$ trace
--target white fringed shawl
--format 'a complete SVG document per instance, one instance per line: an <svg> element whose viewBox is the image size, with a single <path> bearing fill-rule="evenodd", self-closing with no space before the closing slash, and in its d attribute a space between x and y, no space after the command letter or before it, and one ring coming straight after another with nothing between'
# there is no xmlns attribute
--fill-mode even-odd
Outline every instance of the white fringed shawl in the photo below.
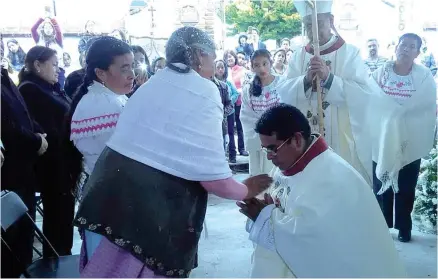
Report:
<svg viewBox="0 0 438 279"><path fill-rule="evenodd" d="M409 100L402 105L382 91L380 87L384 84L385 72L385 67L393 67L394 62L390 61L373 73L372 80L373 85L377 84L380 88L375 89L378 93L373 99L369 114L371 119L369 123L371 130L373 141L373 161L377 162L376 174L377 178L382 182L382 187L378 194L382 194L387 190L392 187L396 194L398 191L398 175L400 170L406 165L427 155L433 146L435 124L436 122L436 86L430 70L420 65L414 64L412 69L413 85L416 91Z"/></svg>
<svg viewBox="0 0 438 279"><path fill-rule="evenodd" d="M127 157L162 171L181 178L194 181L209 181L229 178L232 174L227 162L223 148L222 129L223 107L218 89L212 81L203 78L193 70L188 73L179 73L168 68L166 68L158 72L131 97L118 121L117 127L107 146Z"/></svg>

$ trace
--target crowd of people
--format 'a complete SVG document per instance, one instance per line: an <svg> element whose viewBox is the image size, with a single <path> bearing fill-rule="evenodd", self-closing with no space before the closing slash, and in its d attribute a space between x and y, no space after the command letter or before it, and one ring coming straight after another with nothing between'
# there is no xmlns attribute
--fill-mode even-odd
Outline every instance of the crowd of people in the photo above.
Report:
<svg viewBox="0 0 438 279"><path fill-rule="evenodd" d="M424 55L423 39L410 32L399 38L393 61L378 56L378 42L374 39L368 40L369 58L364 61L358 49L344 41L334 27L330 1L318 2L320 56L314 55L311 15L299 0L297 6L310 42L302 48L291 50L289 39L283 39L278 50L268 52L255 27L240 36L236 49L225 51L223 57L216 57L216 46L206 33L194 27L184 27L175 31L167 42L165 57L157 57L151 64L143 47L130 45L119 29L108 35L96 35L91 21L86 24L86 33L78 45L82 68L64 77L71 59L62 49L62 37L55 18L40 19L31 31L37 45L25 53L16 40L7 41L9 65L2 63L2 150L5 160L2 166L1 188L16 192L27 205L30 215L35 219L35 193L40 191L44 210L43 232L60 256L72 254L74 226L78 227L83 241L80 270L83 277L187 277L198 262L197 248L205 216L208 193L238 201L241 212L249 218L246 228L256 245L253 262L252 277L397 277L405 274L387 228L399 229L399 241L410 242L412 226L411 215L421 158L428 154L435 140L436 106L435 66L432 55ZM32 261L33 230L26 221L22 220L2 235L26 266ZM241 183L233 179L228 163L236 163L237 154L249 157L249 178ZM2 276L17 277L22 272L11 255L2 248ZM42 248L44 257L54 257L53 252L46 246ZM17 83L11 77L11 68L19 73ZM419 56L426 66L414 63ZM318 93L322 99L322 111L318 105ZM4 59L4 47L1 39L1 58ZM266 190L267 194L261 200L259 195ZM364 241L354 241L351 234ZM339 231L343 226L353 229Z"/></svg>
<svg viewBox="0 0 438 279"><path fill-rule="evenodd" d="M72 55L65 50L63 39L63 32L50 7L46 7L44 17L40 17L31 28L30 33L35 45L49 47L57 52L60 71L58 75L58 79L61 89L64 89L67 77L74 71L79 70L72 64ZM12 38L6 41L7 51L7 55L1 59L3 67L7 69L14 83L19 85L18 74L25 64L25 60L26 52L16 39ZM94 21L90 20L85 23L84 31L79 40L77 49L79 56L79 64L82 69L84 66L86 51L95 39L103 35ZM141 81L146 78L146 74L151 75L156 71L149 61L145 51L142 47L136 45L135 52L144 54L144 57L137 57L137 61L142 64L137 64L137 75L142 76ZM119 39L119 40L129 43L129 38L123 30L116 29L106 35Z"/></svg>

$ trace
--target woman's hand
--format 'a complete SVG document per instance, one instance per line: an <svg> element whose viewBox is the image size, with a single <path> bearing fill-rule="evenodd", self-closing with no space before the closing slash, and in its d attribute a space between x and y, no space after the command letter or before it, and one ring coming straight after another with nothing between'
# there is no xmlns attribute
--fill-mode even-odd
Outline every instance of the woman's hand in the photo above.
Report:
<svg viewBox="0 0 438 279"><path fill-rule="evenodd" d="M271 185L272 181L273 181L271 177L265 174L261 174L263 175L259 175L251 177L243 181L243 184L247 186L248 190L248 193L246 199L250 199L256 196L267 189Z"/></svg>

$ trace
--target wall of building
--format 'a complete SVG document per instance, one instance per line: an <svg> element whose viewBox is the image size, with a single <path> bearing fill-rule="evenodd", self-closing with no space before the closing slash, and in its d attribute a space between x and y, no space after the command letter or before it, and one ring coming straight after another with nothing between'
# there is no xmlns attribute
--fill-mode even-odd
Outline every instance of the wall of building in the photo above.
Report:
<svg viewBox="0 0 438 279"><path fill-rule="evenodd" d="M396 7L391 7L380 0L334 0L333 11L335 18L335 25L339 33L348 42L355 45L363 50L363 54L366 55L366 41L370 38L375 38L379 41L381 48L381 54L388 56L392 54L393 48L387 49L387 46L393 42L397 43L399 36L408 32L413 32L423 37L428 38L428 44L434 49L438 44L438 32L424 32L423 27L426 22L438 20L436 13L438 9L438 1L434 0L393 0L388 2L393 3Z"/></svg>

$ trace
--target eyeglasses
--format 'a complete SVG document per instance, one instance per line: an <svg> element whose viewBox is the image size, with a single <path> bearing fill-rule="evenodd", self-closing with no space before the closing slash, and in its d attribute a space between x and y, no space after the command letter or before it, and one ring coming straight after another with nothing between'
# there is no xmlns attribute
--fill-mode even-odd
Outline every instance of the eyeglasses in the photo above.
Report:
<svg viewBox="0 0 438 279"><path fill-rule="evenodd" d="M272 147L274 148L268 147L263 147L261 148L266 154L274 156L277 156L278 151L291 139L295 136L291 136L291 137L282 142L278 147Z"/></svg>

